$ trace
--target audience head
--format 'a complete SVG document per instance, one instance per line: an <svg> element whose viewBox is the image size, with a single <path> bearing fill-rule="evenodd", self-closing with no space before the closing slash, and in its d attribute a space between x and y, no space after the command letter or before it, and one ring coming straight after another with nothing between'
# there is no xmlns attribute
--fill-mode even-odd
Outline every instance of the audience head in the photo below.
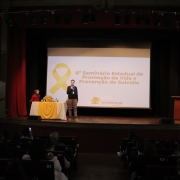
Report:
<svg viewBox="0 0 180 180"><path fill-rule="evenodd" d="M3 143L4 139L4 137L1 133L0 135L0 143Z"/></svg>
<svg viewBox="0 0 180 180"><path fill-rule="evenodd" d="M135 135L136 137L136 133L133 131L131 131L129 135L129 140L132 140Z"/></svg>
<svg viewBox="0 0 180 180"><path fill-rule="evenodd" d="M157 155L156 152L156 148L154 143L150 142L146 142L145 144L144 151L144 155L149 155L150 156Z"/></svg>
<svg viewBox="0 0 180 180"><path fill-rule="evenodd" d="M31 128L27 127L23 129L23 133L22 131L23 136L28 137L32 137L32 132Z"/></svg>
<svg viewBox="0 0 180 180"><path fill-rule="evenodd" d="M136 146L137 150L140 152L144 152L144 140L139 138L137 141Z"/></svg>
<svg viewBox="0 0 180 180"><path fill-rule="evenodd" d="M45 143L45 147L47 151L54 151L55 147L55 143L51 140L47 140Z"/></svg>
<svg viewBox="0 0 180 180"><path fill-rule="evenodd" d="M59 136L58 132L52 132L50 135L50 140L54 142L55 143L59 140Z"/></svg>
<svg viewBox="0 0 180 180"><path fill-rule="evenodd" d="M13 143L17 143L21 142L21 139L19 134L18 133L14 133L12 136L11 141Z"/></svg>
<svg viewBox="0 0 180 180"><path fill-rule="evenodd" d="M3 129L1 133L3 135L4 139L8 139L9 138L9 134L7 130L5 129Z"/></svg>
<svg viewBox="0 0 180 180"><path fill-rule="evenodd" d="M30 154L31 159L37 161L41 160L46 159L47 152L45 147L43 143L41 142L43 141L37 140L33 140L33 142L32 142L28 152L29 156Z"/></svg>
<svg viewBox="0 0 180 180"><path fill-rule="evenodd" d="M134 131L131 131L129 135L129 140L135 143L137 142L138 137Z"/></svg>

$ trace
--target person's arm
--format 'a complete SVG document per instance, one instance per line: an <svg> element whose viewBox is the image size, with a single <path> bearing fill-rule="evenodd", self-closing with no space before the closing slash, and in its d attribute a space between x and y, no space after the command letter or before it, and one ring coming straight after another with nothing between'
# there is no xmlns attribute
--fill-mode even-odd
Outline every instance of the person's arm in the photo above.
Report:
<svg viewBox="0 0 180 180"><path fill-rule="evenodd" d="M62 168L58 159L57 160L57 156L54 156L50 161L54 162L54 170L58 172L60 174L62 170Z"/></svg>
<svg viewBox="0 0 180 180"><path fill-rule="evenodd" d="M77 94L77 102L78 100L78 90L76 86Z"/></svg>
<svg viewBox="0 0 180 180"><path fill-rule="evenodd" d="M72 89L69 87L71 86L68 86L67 91L68 96L70 93L71 95Z"/></svg>
<svg viewBox="0 0 180 180"><path fill-rule="evenodd" d="M33 102L34 100L34 94L33 94L30 100L30 102Z"/></svg>
<svg viewBox="0 0 180 180"><path fill-rule="evenodd" d="M67 160L64 156L64 164L66 169L69 169L70 167L70 162L68 161Z"/></svg>

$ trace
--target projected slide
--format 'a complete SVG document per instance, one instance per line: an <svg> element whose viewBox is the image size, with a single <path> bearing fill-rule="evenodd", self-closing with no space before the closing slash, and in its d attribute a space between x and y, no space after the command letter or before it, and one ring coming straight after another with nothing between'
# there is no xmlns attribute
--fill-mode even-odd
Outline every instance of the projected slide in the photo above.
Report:
<svg viewBox="0 0 180 180"><path fill-rule="evenodd" d="M59 101L64 102L67 100L67 92L66 94L67 87L70 83L71 79L75 79L75 85L78 89L78 95L79 99L78 104L79 107L107 107L116 108L114 107L123 108L150 108L150 101L149 103L150 96L150 57L105 57L93 55L94 56L81 56L75 55L67 56L58 55L52 56L50 52L48 56L47 71L47 84L46 91L47 95L51 95L53 98L57 98Z"/></svg>

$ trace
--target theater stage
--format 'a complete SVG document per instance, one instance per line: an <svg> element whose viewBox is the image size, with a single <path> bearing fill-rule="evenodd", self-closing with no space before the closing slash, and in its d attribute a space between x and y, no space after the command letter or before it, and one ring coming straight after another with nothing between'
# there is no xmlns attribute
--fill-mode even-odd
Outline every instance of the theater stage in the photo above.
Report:
<svg viewBox="0 0 180 180"><path fill-rule="evenodd" d="M174 124L159 124L160 119L167 119L169 118L159 117L122 117L102 116L79 116L77 121L76 119L69 120L51 119L31 120L31 118L23 117L14 118L10 117L4 117L0 118L0 123L2 124L17 125L38 126L46 127L46 126L50 127L69 128L96 128L119 129L124 128L122 129L127 129L131 128L136 129L152 129L150 128L157 129L175 129L179 128L180 124L180 120L174 120Z"/></svg>
<svg viewBox="0 0 180 180"><path fill-rule="evenodd" d="M32 128L34 135L38 135L48 136L51 132L55 131L59 132L60 136L76 136L80 145L80 152L85 153L116 153L119 149L123 138L128 137L130 131L136 131L137 135L145 139L180 140L180 120L175 120L175 124L159 124L159 120L163 118L159 117L123 117L101 116L79 116L78 121L73 120L69 121L55 120L27 120L27 118L12 118L4 117L0 119L0 129L6 129L12 133L17 132L21 134L24 127L28 126Z"/></svg>

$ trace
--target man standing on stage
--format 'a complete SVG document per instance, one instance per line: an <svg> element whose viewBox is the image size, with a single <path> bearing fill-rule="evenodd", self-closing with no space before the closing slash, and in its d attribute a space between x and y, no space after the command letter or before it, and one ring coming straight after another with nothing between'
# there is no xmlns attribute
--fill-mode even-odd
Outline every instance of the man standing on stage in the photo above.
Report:
<svg viewBox="0 0 180 180"><path fill-rule="evenodd" d="M74 110L74 116L75 120L78 120L77 115L77 111L78 95L78 91L76 86L74 86L75 80L71 80L71 84L72 85L68 86L67 90L68 98L68 108L69 120L71 120L72 116L72 106Z"/></svg>

